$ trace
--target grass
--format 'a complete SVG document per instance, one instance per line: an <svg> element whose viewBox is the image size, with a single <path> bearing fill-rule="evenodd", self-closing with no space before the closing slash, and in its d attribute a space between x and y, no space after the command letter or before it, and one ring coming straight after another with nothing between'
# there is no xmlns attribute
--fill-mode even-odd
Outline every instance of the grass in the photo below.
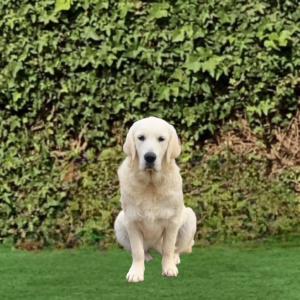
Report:
<svg viewBox="0 0 300 300"><path fill-rule="evenodd" d="M15 251L0 246L0 300L7 300L11 299L16 300L61 300L126 299L156 299L172 298L179 299L230 300L300 300L300 247L284 247L272 245L268 247L264 246L249 247L233 246L194 248L193 253L183 255L179 267L179 274L177 278L169 278L161 276L160 256L156 255L154 260L146 265L145 281L140 283L127 283L125 277L131 263L131 256L123 250L114 250L106 252L100 252L92 249L86 250L44 251L34 253Z"/></svg>

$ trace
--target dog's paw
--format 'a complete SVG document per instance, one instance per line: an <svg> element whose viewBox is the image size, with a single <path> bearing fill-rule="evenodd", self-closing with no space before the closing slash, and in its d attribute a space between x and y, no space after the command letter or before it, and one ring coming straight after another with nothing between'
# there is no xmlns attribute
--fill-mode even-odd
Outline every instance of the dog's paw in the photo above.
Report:
<svg viewBox="0 0 300 300"><path fill-rule="evenodd" d="M132 268L132 266L126 276L127 281L130 282L139 282L144 280L144 271L136 268Z"/></svg>
<svg viewBox="0 0 300 300"><path fill-rule="evenodd" d="M179 253L175 252L174 255L174 261L176 265L180 264L180 262L181 262Z"/></svg>
<svg viewBox="0 0 300 300"><path fill-rule="evenodd" d="M145 253L145 261L148 262L152 261L154 259L152 255L150 254L152 253L146 252Z"/></svg>
<svg viewBox="0 0 300 300"><path fill-rule="evenodd" d="M174 262L173 264L163 265L162 268L162 275L165 276L172 277L176 277L178 274L178 270Z"/></svg>

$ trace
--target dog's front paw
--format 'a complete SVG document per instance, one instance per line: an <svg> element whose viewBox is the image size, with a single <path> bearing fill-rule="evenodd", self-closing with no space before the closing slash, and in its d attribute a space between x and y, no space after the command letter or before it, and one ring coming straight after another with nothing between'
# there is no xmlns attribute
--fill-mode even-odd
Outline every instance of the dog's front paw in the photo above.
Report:
<svg viewBox="0 0 300 300"><path fill-rule="evenodd" d="M162 266L162 275L165 276L172 277L176 277L178 274L178 270L174 262L166 264L164 264Z"/></svg>
<svg viewBox="0 0 300 300"><path fill-rule="evenodd" d="M144 280L144 271L142 269L131 267L129 271L126 276L126 278L128 281L129 282L139 282Z"/></svg>

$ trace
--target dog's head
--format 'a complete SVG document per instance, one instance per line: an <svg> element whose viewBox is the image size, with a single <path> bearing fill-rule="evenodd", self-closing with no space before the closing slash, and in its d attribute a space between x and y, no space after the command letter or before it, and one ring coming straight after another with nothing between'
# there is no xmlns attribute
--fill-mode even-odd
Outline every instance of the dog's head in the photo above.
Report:
<svg viewBox="0 0 300 300"><path fill-rule="evenodd" d="M139 170L147 170L160 171L164 159L168 164L175 158L179 156L181 151L177 134L175 128L163 120L155 117L149 117L138 121L133 124L128 133L123 149L126 155L133 161L138 157L139 161Z"/></svg>

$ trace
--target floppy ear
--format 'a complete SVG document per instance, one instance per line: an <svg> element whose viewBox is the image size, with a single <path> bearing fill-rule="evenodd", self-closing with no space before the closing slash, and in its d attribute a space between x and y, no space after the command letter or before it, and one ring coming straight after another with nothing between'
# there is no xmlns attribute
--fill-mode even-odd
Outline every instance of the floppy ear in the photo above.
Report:
<svg viewBox="0 0 300 300"><path fill-rule="evenodd" d="M123 150L126 155L130 157L131 157L132 161L135 159L136 154L136 150L134 138L134 126L132 126L129 131L127 135L126 140L123 146Z"/></svg>
<svg viewBox="0 0 300 300"><path fill-rule="evenodd" d="M166 156L167 160L167 164L168 163L172 160L171 159L177 158L180 154L181 152L181 148L179 144L179 140L175 129L172 125L170 125L171 129L170 131L171 131L170 139L168 145Z"/></svg>

